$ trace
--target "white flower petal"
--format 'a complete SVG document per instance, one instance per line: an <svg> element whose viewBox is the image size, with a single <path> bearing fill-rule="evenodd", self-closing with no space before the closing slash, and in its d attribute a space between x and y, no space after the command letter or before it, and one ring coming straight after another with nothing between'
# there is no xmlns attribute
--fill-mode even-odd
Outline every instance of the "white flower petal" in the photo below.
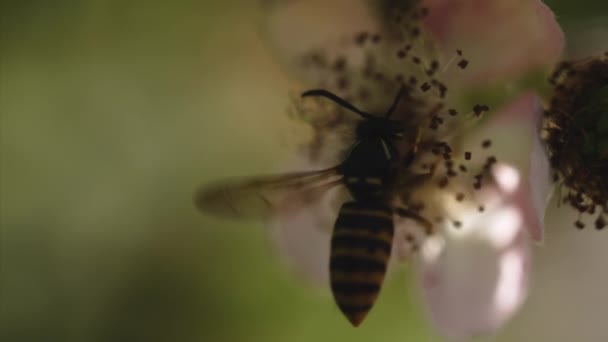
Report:
<svg viewBox="0 0 608 342"><path fill-rule="evenodd" d="M435 39L449 52L461 48L471 63L463 75L473 83L495 83L516 77L536 67L550 66L559 59L564 46L564 36L551 10L539 0L424 0L422 4L429 8L429 15L426 20L425 25Z"/></svg>
<svg viewBox="0 0 608 342"><path fill-rule="evenodd" d="M533 92L526 92L504 106L484 124L481 129L467 136L465 143L467 150L472 151L474 157L479 155L483 156L489 153L480 147L479 142L491 137L492 146L488 151L498 159L499 163L492 168L496 182L502 192L517 198L530 236L537 242L541 242L543 238L543 223L544 211L552 190L548 161L540 141L538 130L538 124L543 111L538 98ZM514 170L520 170L517 182ZM517 167L505 168L506 163ZM528 152L531 151L532 158ZM517 183L517 188L513 187Z"/></svg>
<svg viewBox="0 0 608 342"><path fill-rule="evenodd" d="M538 128L533 135L531 158L530 163L529 178L530 190L532 198L532 203L541 226L544 220L546 209L554 189L552 179L550 174L551 170L549 160L545 150L540 139L540 134ZM542 230L532 235L539 235L535 240L540 241L542 240ZM540 109L537 112L542 113Z"/></svg>
<svg viewBox="0 0 608 342"><path fill-rule="evenodd" d="M499 164L492 169L494 176L501 191L508 193L512 193L519 187L520 183L520 176L519 172L516 168L509 166L505 164Z"/></svg>
<svg viewBox="0 0 608 342"><path fill-rule="evenodd" d="M440 255L428 260L423 252L421 263L421 280L430 315L439 331L444 335L453 339L464 339L493 332L505 324L519 308L527 294L528 272L530 257L530 241L520 221L513 220L517 227L513 227L517 234L509 246L500 248L491 240L472 236L466 239L448 238ZM492 230L505 228L491 223L487 226L478 228Z"/></svg>
<svg viewBox="0 0 608 342"><path fill-rule="evenodd" d="M295 72L298 79L317 85L327 75L319 74L308 69L304 69L301 64L301 57L312 51L320 49L330 57L334 57L338 53L349 56L349 60L352 64L353 54L362 54L361 49L357 49L351 44L354 34L364 31L371 32L376 32L380 29L373 12L365 0L334 0L330 1L318 0L293 0L289 1L279 1L268 9L263 35L267 40L275 55L287 66L286 70Z"/></svg>
<svg viewBox="0 0 608 342"><path fill-rule="evenodd" d="M468 205L466 201L458 203L458 206L446 206L448 216L459 214L458 218L463 224L459 229L447 224L442 227L441 241L434 241L437 237L428 240L432 245L423 245L419 266L420 278L429 313L439 332L447 337L458 340L491 333L502 327L520 307L527 295L532 240L527 232L529 225L534 224L534 217L528 215L526 206L528 202L522 200L521 193L527 182L515 182L515 178L519 178L519 171L509 165L498 163L495 174L499 178L504 175L508 180L489 182L469 200L471 204L481 199L485 206L485 211L481 213L476 210L476 206ZM515 189L511 188L514 183L518 183ZM506 191L503 184L508 184Z"/></svg>

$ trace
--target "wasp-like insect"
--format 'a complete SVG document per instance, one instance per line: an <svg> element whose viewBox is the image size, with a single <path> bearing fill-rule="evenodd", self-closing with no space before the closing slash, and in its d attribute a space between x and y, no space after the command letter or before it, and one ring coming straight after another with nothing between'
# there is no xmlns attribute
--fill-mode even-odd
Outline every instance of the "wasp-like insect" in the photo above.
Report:
<svg viewBox="0 0 608 342"><path fill-rule="evenodd" d="M298 198L297 203L315 200L332 187L343 184L354 199L343 204L336 220L331 241L330 266L330 276L332 293L339 308L354 326L359 325L375 303L383 282L391 252L394 233L393 214L418 221L429 233L432 228L429 222L412 210L393 206L393 196L399 176L414 159L416 151L415 142L405 157L399 158L397 142L403 138L405 129L400 121L390 119L406 90L403 85L383 118L361 111L345 100L326 90L319 89L303 92L302 97L324 97L365 118L356 125L356 141L341 164L325 170L246 179L242 181L223 183L201 189L195 196L196 204L200 210L227 216L247 217L251 215L270 214L293 204L288 198Z"/></svg>

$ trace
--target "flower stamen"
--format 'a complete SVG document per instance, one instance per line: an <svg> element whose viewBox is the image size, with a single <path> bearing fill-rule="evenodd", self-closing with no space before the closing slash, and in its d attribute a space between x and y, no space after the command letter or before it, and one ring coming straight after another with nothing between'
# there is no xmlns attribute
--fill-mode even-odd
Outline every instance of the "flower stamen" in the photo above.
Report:
<svg viewBox="0 0 608 342"><path fill-rule="evenodd" d="M547 147L551 166L555 171L554 182L558 183L558 190L565 185L569 190L565 197L559 191L560 201L567 204L579 212L579 219L574 224L576 228L581 229L585 226L580 215L595 215L597 207L601 211L596 218L596 227L604 227L603 215L607 214L608 194L608 182L605 178L608 174L608 57L605 53L603 56L591 57L575 61L561 62L549 78L549 83L555 87L549 108L544 113L541 136Z"/></svg>

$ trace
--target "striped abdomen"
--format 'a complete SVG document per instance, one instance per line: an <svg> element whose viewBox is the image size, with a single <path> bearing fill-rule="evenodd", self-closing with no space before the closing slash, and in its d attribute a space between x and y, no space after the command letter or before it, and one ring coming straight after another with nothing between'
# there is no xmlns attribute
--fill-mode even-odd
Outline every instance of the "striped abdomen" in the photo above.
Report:
<svg viewBox="0 0 608 342"><path fill-rule="evenodd" d="M386 204L363 202L348 202L343 205L336 222L331 242L330 276L333 295L339 308L354 326L358 326L365 317L375 302L381 288L390 256L393 238L393 222L392 211Z"/></svg>

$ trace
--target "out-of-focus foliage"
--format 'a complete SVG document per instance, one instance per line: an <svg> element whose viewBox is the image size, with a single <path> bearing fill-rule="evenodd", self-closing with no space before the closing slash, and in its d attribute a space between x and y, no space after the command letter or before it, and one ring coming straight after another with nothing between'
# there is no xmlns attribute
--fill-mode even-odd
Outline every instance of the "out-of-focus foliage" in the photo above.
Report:
<svg viewBox="0 0 608 342"><path fill-rule="evenodd" d="M266 230L261 224L228 222L206 218L196 212L191 197L197 185L225 176L269 172L295 147L289 138L293 133L285 112L289 99L286 80L259 36L261 13L252 2L176 2L122 1L47 2L3 4L0 102L2 119L1 208L2 232L1 341L274 341L353 337L363 341L382 331L387 336L402 336L421 322L421 318L407 319L417 309L403 298L389 295L403 278L395 279L377 313L361 331L352 331L329 297L303 286L298 278L285 273L266 241Z"/></svg>
<svg viewBox="0 0 608 342"><path fill-rule="evenodd" d="M64 1L11 1L0 4L1 25L0 70L0 224L0 341L234 341L387 340L434 341L414 296L403 298L402 287L410 282L401 274L389 279L378 304L361 329L351 329L329 297L302 286L298 278L285 273L266 242L263 225L207 219L195 211L190 195L199 184L226 176L270 172L293 148L293 128L284 113L289 100L288 81L258 35L262 14L253 1ZM605 19L608 8L601 1L547 1L567 28L581 28L588 18Z"/></svg>

